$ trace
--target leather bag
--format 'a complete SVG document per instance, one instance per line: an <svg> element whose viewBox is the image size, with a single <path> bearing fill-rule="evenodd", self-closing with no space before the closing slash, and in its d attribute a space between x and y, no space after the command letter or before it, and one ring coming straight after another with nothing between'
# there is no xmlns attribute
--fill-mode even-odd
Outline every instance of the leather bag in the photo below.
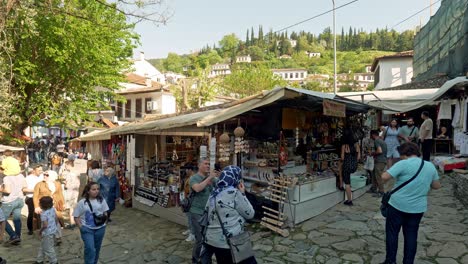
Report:
<svg viewBox="0 0 468 264"><path fill-rule="evenodd" d="M230 248L233 263L239 263L249 258L254 256L254 252L253 250L249 232L245 231L235 236L229 236L219 215L216 206L216 200L215 202L215 211L222 229L222 231Z"/></svg>

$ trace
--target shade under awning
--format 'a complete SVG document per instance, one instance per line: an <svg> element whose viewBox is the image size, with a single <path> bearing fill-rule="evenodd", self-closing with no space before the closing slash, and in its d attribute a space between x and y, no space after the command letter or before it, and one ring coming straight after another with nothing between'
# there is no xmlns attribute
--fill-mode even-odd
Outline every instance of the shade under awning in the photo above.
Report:
<svg viewBox="0 0 468 264"><path fill-rule="evenodd" d="M74 141L95 141L110 140L111 136L111 132L110 134L111 129L106 129L104 130L96 130L84 135L74 139Z"/></svg>

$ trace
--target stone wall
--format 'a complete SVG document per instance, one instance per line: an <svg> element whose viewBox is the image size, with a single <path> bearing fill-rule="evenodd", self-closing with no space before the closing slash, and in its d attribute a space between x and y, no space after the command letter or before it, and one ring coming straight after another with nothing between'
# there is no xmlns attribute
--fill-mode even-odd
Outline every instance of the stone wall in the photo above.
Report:
<svg viewBox="0 0 468 264"><path fill-rule="evenodd" d="M452 182L454 189L454 195L466 206L468 206L468 174L465 174L455 173L453 174L452 175Z"/></svg>

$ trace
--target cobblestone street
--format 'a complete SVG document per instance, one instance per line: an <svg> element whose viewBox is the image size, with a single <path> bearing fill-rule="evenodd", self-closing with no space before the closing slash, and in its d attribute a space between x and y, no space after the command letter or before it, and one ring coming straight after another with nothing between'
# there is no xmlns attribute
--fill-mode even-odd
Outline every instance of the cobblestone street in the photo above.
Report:
<svg viewBox="0 0 468 264"><path fill-rule="evenodd" d="M296 226L288 238L284 238L265 229L260 229L258 224L253 225L254 233L252 238L259 263L381 263L385 257L384 220L378 211L379 200L367 194L355 201L355 206L351 207L339 205L319 216ZM184 241L185 237L181 234L185 229L184 227L136 210L119 206L113 216L113 222L108 225L101 253L100 263L190 263L191 250L192 244ZM417 258L416 263L438 263L443 264L468 263L467 247L468 243L468 212L454 196L449 176L442 176L442 189L430 193L429 210L425 215L420 227ZM23 228L23 240L20 246L12 247L0 246L0 255L8 260L8 263L34 263L39 242L36 236L28 236ZM73 230L64 230L63 244L57 248L60 263L83 263L82 253L83 248L78 229ZM400 235L399 259L401 264L403 239Z"/></svg>

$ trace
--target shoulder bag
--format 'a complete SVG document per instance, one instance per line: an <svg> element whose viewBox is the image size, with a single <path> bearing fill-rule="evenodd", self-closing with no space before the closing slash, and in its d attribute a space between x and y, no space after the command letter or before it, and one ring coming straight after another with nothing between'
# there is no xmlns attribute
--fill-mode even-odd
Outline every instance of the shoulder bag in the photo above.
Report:
<svg viewBox="0 0 468 264"><path fill-rule="evenodd" d="M222 229L222 231L225 237L231 252L232 259L233 263L239 263L249 258L254 256L254 252L253 250L249 232L245 231L235 236L229 236L227 231L225 228L217 209L217 204L215 199L215 211Z"/></svg>
<svg viewBox="0 0 468 264"><path fill-rule="evenodd" d="M101 226L106 223L107 219L107 215L106 214L96 215L96 213L94 213L93 208L90 201L87 198L86 201L88 204L90 209L93 216L93 219L96 226Z"/></svg>
<svg viewBox="0 0 468 264"><path fill-rule="evenodd" d="M410 137L411 137L416 127L417 126L413 126L413 128L410 133L409 136ZM412 138L411 141L411 142L416 143L416 138Z"/></svg>
<svg viewBox="0 0 468 264"><path fill-rule="evenodd" d="M182 211L185 213L189 212L193 201L195 196L195 193L191 188L190 191L189 195L182 200L180 204Z"/></svg>
<svg viewBox="0 0 468 264"><path fill-rule="evenodd" d="M424 160L421 160L421 164L418 170L414 176L396 188L390 192L387 192L383 194L381 202L380 210L383 217L387 217L388 209L389 205L389 201L391 197L392 193L393 194L408 184L412 181L418 176L424 165Z"/></svg>

